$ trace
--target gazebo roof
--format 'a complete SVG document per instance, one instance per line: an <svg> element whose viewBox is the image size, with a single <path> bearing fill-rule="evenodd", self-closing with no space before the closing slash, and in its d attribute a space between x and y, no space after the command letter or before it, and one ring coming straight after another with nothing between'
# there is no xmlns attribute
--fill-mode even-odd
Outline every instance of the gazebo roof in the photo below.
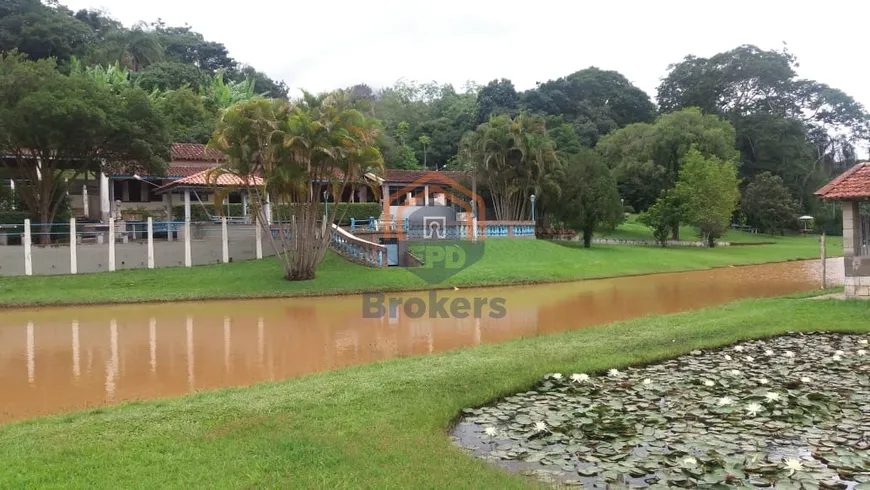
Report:
<svg viewBox="0 0 870 490"><path fill-rule="evenodd" d="M258 176L249 176L246 179L235 175L217 172L213 169L206 169L175 181L158 188L155 192L159 194L169 192L176 189L185 189L219 187L236 187L247 186L260 187L264 185L264 180Z"/></svg>
<svg viewBox="0 0 870 490"><path fill-rule="evenodd" d="M870 199L870 162L856 164L852 167L815 192L814 195L822 199L833 200L853 200Z"/></svg>

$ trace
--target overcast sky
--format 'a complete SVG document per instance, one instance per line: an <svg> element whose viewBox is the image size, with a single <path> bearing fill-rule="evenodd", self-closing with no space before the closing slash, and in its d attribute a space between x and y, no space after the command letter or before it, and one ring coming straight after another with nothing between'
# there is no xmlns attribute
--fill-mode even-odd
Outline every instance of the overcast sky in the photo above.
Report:
<svg viewBox="0 0 870 490"><path fill-rule="evenodd" d="M321 1L248 0L222 3L211 0L60 0L72 9L95 8L104 10L128 26L140 20L152 21L160 17L169 25L189 24L208 39L226 44L232 57L287 83L293 89L321 91L363 82L378 88L400 79L447 82L459 88L469 79L484 84L493 78L511 78L519 91L589 66L618 71L652 96L669 63L679 62L687 53L705 57L744 44L755 44L766 49L781 49L783 41L800 58L799 76L815 79L842 89L870 108L870 49L870 2L833 0L817 3L731 0L727 2L673 1L509 1L441 0L423 3L409 0Z"/></svg>

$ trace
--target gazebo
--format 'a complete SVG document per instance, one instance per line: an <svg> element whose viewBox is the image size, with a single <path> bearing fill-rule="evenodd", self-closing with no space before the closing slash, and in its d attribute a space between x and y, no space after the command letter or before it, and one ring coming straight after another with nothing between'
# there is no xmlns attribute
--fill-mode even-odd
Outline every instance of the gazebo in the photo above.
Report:
<svg viewBox="0 0 870 490"><path fill-rule="evenodd" d="M172 216L172 195L179 192L183 193L184 205L184 221L191 221L191 192L213 191L217 188L226 188L261 187L265 184L260 176L251 176L246 179L235 175L217 172L213 169L207 169L177 180L156 189L155 193L166 195L167 216ZM245 190L241 191L243 217L247 217L250 200ZM264 210L267 221L271 221L269 205L267 202Z"/></svg>
<svg viewBox="0 0 870 490"><path fill-rule="evenodd" d="M855 165L823 187L815 192L816 196L822 199L841 202L843 219L843 239L845 278L845 297L870 299L870 208L870 161Z"/></svg>

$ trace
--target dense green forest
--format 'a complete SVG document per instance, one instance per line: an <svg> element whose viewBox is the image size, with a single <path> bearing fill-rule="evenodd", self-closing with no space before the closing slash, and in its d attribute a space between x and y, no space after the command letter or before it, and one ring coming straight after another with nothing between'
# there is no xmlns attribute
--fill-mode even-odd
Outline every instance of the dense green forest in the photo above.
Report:
<svg viewBox="0 0 870 490"><path fill-rule="evenodd" d="M794 227L797 214L815 214L823 225L836 222L836 215L812 197L813 191L857 161L856 149L870 142L870 119L865 109L846 93L817 81L797 77L798 59L785 49L777 51L746 45L706 58L688 56L663 70L655 101L618 72L589 67L519 92L509 79L495 79L484 85L469 83L459 89L448 84L401 81L378 90L362 84L336 90L358 111L376 123L377 144L387 168L476 169L503 219L528 216L527 195L537 192L543 226L564 226L587 231L616 224L622 213L588 211L589 206L647 211L644 220L661 233L696 215L682 200L690 199L682 169L687 160L734 166L741 196L739 208L723 210L733 218L772 232ZM74 12L57 3L34 0L3 0L0 4L0 82L5 100L0 108L0 136L7 155L25 148L57 156L61 148L77 158L114 156L118 162L156 168L166 159L169 142L208 142L223 112L235 103L256 98L288 99L288 87L251 67L235 61L222 43L208 40L188 26L174 27L159 21L126 27L98 10ZM32 208L63 191L59 182L48 182L33 197ZM694 172L695 178L721 179L706 186L731 185L730 170L717 174ZM82 121L101 119L111 123L81 128ZM77 107L69 99L78 97L89 107ZM40 219L50 219L52 212L45 209ZM43 79L51 83L25 84Z"/></svg>

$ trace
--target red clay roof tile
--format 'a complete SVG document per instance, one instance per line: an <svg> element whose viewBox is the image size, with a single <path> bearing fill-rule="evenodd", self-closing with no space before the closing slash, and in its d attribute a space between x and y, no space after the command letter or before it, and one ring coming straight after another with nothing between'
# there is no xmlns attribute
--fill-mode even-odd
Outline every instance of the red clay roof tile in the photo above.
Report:
<svg viewBox="0 0 870 490"><path fill-rule="evenodd" d="M224 157L223 153L216 149L212 148L206 148L207 145L191 143L174 143L171 148L172 161L203 161L210 162L223 161Z"/></svg>
<svg viewBox="0 0 870 490"><path fill-rule="evenodd" d="M815 192L815 195L823 199L836 200L850 200L870 198L870 162L866 162L855 165Z"/></svg>

